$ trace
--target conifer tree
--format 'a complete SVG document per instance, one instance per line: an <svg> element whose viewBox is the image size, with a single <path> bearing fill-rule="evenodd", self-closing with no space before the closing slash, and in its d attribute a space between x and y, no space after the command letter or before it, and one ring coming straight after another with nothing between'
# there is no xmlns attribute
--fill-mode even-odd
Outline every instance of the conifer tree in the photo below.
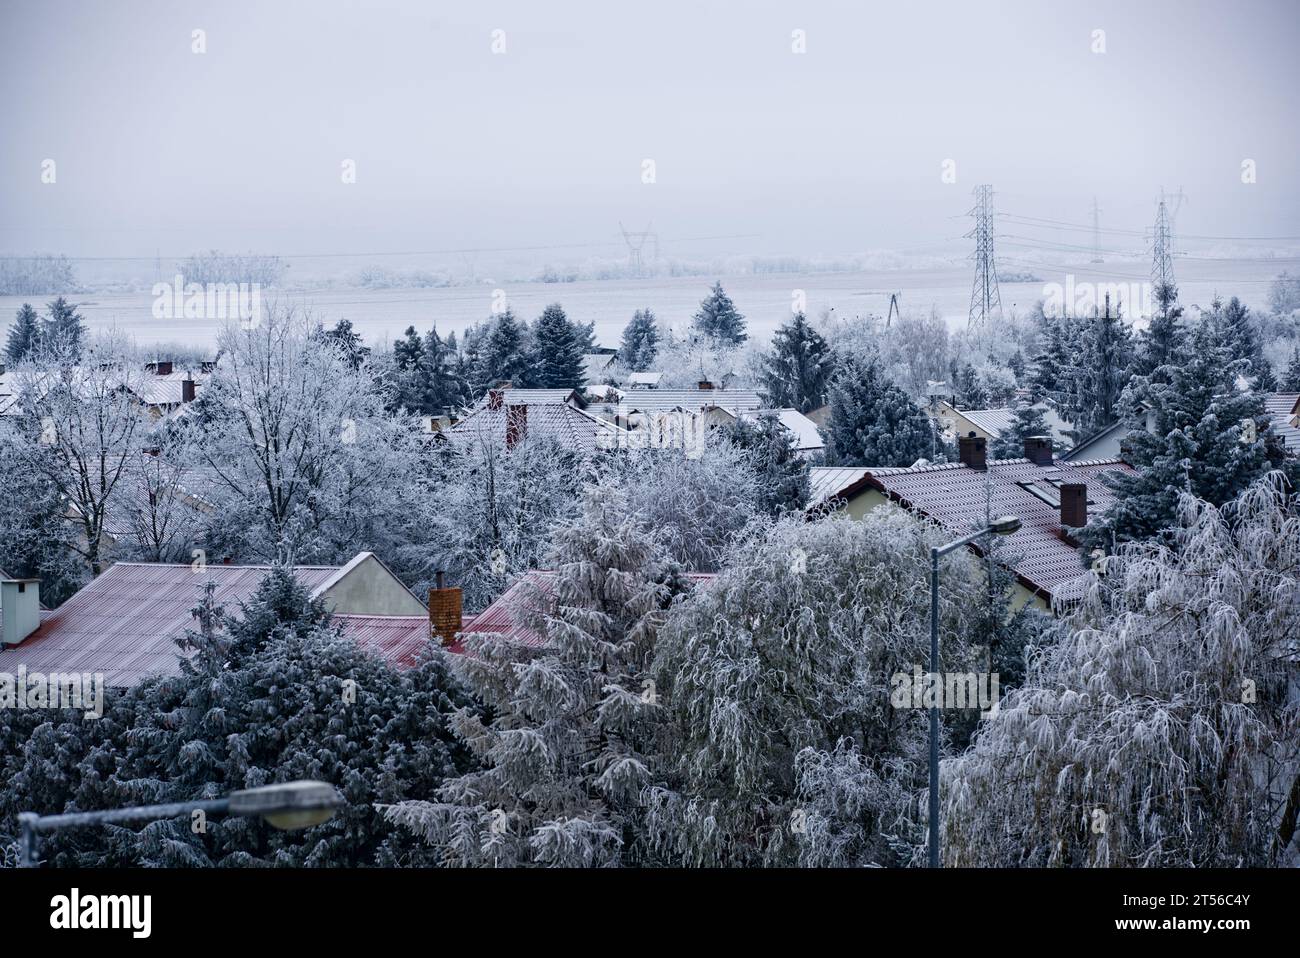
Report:
<svg viewBox="0 0 1300 958"><path fill-rule="evenodd" d="M849 356L841 360L829 388L830 415L825 430L827 463L834 465L879 466L910 466L918 459L936 456L940 452L934 424L903 390L886 378L876 356L866 357Z"/></svg>
<svg viewBox="0 0 1300 958"><path fill-rule="evenodd" d="M1032 397L1018 397L1013 407L1013 421L1011 427L1000 434L992 443L989 452L989 457L993 459L1006 459L1019 458L1024 455L1024 443L1027 438L1036 437L1052 437L1051 429L1045 418L1045 412L1043 408L1032 401Z"/></svg>
<svg viewBox="0 0 1300 958"><path fill-rule="evenodd" d="M483 763L483 769L446 782L432 801L409 801L386 809L388 819L428 841L444 865L587 867L645 862L642 790L653 780L659 759L660 703L649 668L664 610L685 584L640 518L630 513L620 488L593 486L585 493L582 517L557 531L549 580L527 589L513 616L542 638L540 647L521 646L500 635L476 634L466 639L467 653L456 661L477 695L491 710L490 720L467 708L455 716L456 733Z"/></svg>
<svg viewBox="0 0 1300 958"><path fill-rule="evenodd" d="M636 311L624 330L619 355L619 361L632 372L648 371L656 358L659 335L654 314L649 308Z"/></svg>
<svg viewBox="0 0 1300 958"><path fill-rule="evenodd" d="M1283 379L1279 385L1278 391L1286 393L1300 393L1300 345L1293 350L1292 357L1288 365Z"/></svg>
<svg viewBox="0 0 1300 958"><path fill-rule="evenodd" d="M738 419L727 428L726 437L734 445L745 452L750 463L758 474L760 495L758 506L761 511L774 517L789 512L801 512L806 505L810 492L810 475L808 462L796 452L793 437L775 415L761 415L756 420Z"/></svg>
<svg viewBox="0 0 1300 958"><path fill-rule="evenodd" d="M475 382L480 392L500 382L509 382L518 387L530 386L529 362L525 328L515 317L511 309L508 308L491 322L490 327L478 344L478 355L475 371Z"/></svg>
<svg viewBox="0 0 1300 958"><path fill-rule="evenodd" d="M530 378L530 385L539 388L560 388L581 390L586 384L583 356L587 350L585 328L571 323L560 304L548 305L534 325Z"/></svg>
<svg viewBox="0 0 1300 958"><path fill-rule="evenodd" d="M807 321L803 313L797 313L791 320L779 327L774 336L772 351L764 356L762 378L769 405L779 408L793 408L805 414L825 404L827 387L833 368L833 355L828 343Z"/></svg>
<svg viewBox="0 0 1300 958"><path fill-rule="evenodd" d="M709 294L701 303L700 308L693 318L693 328L702 335L728 345L738 345L747 339L745 319L737 310L719 281L715 283Z"/></svg>
<svg viewBox="0 0 1300 958"><path fill-rule="evenodd" d="M41 330L36 312L30 304L25 303L18 309L14 324L10 327L5 352L5 358L8 364L15 365L35 351L39 344Z"/></svg>

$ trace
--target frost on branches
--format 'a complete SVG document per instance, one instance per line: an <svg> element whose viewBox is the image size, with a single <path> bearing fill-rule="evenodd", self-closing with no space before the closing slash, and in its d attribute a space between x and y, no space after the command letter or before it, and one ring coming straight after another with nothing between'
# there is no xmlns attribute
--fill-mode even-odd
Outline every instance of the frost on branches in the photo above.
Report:
<svg viewBox="0 0 1300 958"><path fill-rule="evenodd" d="M939 533L898 510L878 510L859 520L836 517L813 523L789 518L739 544L719 578L673 607L661 635L655 665L659 691L674 734L666 785L648 791L650 839L664 864L683 866L842 866L906 864L921 836L915 803L927 773L927 712L891 705L891 675L928 667L929 635L928 550ZM967 597L976 593L979 572L967 553L947 556L941 579L941 645L945 669L977 669L975 651L967 647Z"/></svg>
<svg viewBox="0 0 1300 958"><path fill-rule="evenodd" d="M583 515L557 529L549 591L538 586L512 612L545 640L539 649L512 644L499 635L470 635L457 666L495 717L486 723L478 712L465 708L454 717L454 732L483 763L484 769L445 783L434 801L407 801L385 809L389 820L428 840L446 864L465 866L602 866L638 863L643 855L640 795L650 779L661 732L659 698L647 669L666 606L686 585L639 517L629 516L625 496L616 487L594 486L585 491Z"/></svg>
<svg viewBox="0 0 1300 958"><path fill-rule="evenodd" d="M1275 473L1221 508L1184 496L1173 551L1151 543L1123 545L1091 584L1059 643L1035 658L1023 688L1004 699L996 719L984 725L971 751L943 766L945 864L965 866L1254 867L1294 862L1296 819L1300 806L1300 731L1295 690L1296 638L1300 633L1300 502Z"/></svg>

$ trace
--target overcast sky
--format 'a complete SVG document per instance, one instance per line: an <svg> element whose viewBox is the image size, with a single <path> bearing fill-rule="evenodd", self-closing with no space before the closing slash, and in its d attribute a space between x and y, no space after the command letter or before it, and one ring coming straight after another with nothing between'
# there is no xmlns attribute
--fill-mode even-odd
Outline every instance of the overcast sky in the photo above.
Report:
<svg viewBox="0 0 1300 958"><path fill-rule="evenodd" d="M639 3L339 2L335 0L2 2L0 29L4 148L0 153L0 250L92 256L182 254L208 247L288 254L599 243L652 220L668 252L718 248L808 255L923 245L962 234L974 184L994 183L1000 206L1028 215L1083 221L1096 193L1106 226L1145 226L1158 188L1183 188L1189 197L1179 228L1213 234L1300 234L1300 5L1293 1L1169 2ZM690 245L688 238L739 234L758 238ZM1256 161L1257 183L1241 183L1242 160ZM45 159L56 161L56 183L40 182ZM356 183L342 183L342 161L355 160ZM940 180L945 159L955 160L957 183ZM794 30L805 30L806 54L792 53ZM195 29L205 30L206 53L191 52ZM505 53L493 54L493 30L504 31ZM655 183L642 182L645 159L655 161ZM1094 53L1094 30L1104 30L1105 53Z"/></svg>

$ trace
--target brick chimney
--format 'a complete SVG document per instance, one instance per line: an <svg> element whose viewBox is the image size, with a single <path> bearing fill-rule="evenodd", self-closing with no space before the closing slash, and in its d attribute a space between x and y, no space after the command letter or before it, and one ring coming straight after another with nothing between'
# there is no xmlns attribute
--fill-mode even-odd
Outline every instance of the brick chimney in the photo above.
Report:
<svg viewBox="0 0 1300 958"><path fill-rule="evenodd" d="M1036 465L1050 467L1053 463L1053 443L1051 437L1039 436L1033 436L1024 438L1024 457Z"/></svg>
<svg viewBox="0 0 1300 958"><path fill-rule="evenodd" d="M960 462L970 468L983 471L987 468L987 440L983 438L970 436L971 437L959 437L958 441Z"/></svg>
<svg viewBox="0 0 1300 958"><path fill-rule="evenodd" d="M194 380L187 378L181 382L182 392L182 403L189 403L194 401L196 393L196 384Z"/></svg>
<svg viewBox="0 0 1300 958"><path fill-rule="evenodd" d="M436 588L430 589L428 602L431 640L436 638L443 646L452 645L461 629L463 621L462 608L462 591L459 587L445 588L444 572L440 570L436 574Z"/></svg>
<svg viewBox="0 0 1300 958"><path fill-rule="evenodd" d="M528 408L526 404L511 404L506 407L506 449L512 449L525 438L527 431L527 420Z"/></svg>
<svg viewBox="0 0 1300 958"><path fill-rule="evenodd" d="M498 410L502 408L503 402L503 391L496 389L489 389L488 394L487 408L490 410Z"/></svg>
<svg viewBox="0 0 1300 958"><path fill-rule="evenodd" d="M0 646L18 645L40 627L39 579L0 580Z"/></svg>
<svg viewBox="0 0 1300 958"><path fill-rule="evenodd" d="M701 390L712 390L714 387L712 382L708 380L700 380L698 383L698 388Z"/></svg>
<svg viewBox="0 0 1300 958"><path fill-rule="evenodd" d="M1082 528L1086 526L1088 521L1087 510L1087 487L1085 483L1061 483L1060 488L1060 519L1063 527L1074 528Z"/></svg>
<svg viewBox="0 0 1300 958"><path fill-rule="evenodd" d="M173 370L173 365L172 361L157 361L149 364L151 372L158 376L167 376L172 374Z"/></svg>

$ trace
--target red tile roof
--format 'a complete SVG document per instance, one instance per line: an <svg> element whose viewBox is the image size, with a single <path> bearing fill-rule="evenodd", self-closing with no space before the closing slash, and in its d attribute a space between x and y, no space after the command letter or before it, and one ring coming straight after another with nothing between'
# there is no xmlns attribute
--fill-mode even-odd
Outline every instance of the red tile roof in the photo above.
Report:
<svg viewBox="0 0 1300 958"><path fill-rule="evenodd" d="M1025 486L1032 485L1050 497L1059 494L1055 487L1061 483L1086 483L1090 518L1107 509L1116 499L1100 478L1107 471L1133 472L1133 468L1117 459L1070 462L1056 460L1051 467L1036 465L1026 459L991 460L986 471L972 469L960 463L921 467L869 469L862 482L839 492L846 498L870 485L891 499L937 522L957 538L985 524L986 506L991 516L1016 515L1023 527L1005 540L1008 552L1019 557L1013 568L1024 585L1047 597L1070 598L1076 595L1083 568L1078 548L1062 537L1059 506L1045 501Z"/></svg>
<svg viewBox="0 0 1300 958"><path fill-rule="evenodd" d="M214 599L229 614L238 614L240 603L250 600L270 568L266 566L211 565L196 573L190 565L116 563L43 620L41 626L21 644L0 650L0 671L13 672L22 664L30 671L103 673L108 687L128 687L151 675L177 674L179 652L175 641L197 625L190 611L199 604L206 582L216 582ZM346 634L358 634L366 645L396 664L404 664L412 646L416 620L423 625L423 637L428 638L428 618L338 615ZM296 566L295 576L315 596L334 584L344 566Z"/></svg>
<svg viewBox="0 0 1300 958"><path fill-rule="evenodd" d="M335 614L332 621L341 628L344 635L357 643L361 647L377 655L396 668L409 668L416 664L420 656L430 645L430 624L427 616L389 616L346 614Z"/></svg>

